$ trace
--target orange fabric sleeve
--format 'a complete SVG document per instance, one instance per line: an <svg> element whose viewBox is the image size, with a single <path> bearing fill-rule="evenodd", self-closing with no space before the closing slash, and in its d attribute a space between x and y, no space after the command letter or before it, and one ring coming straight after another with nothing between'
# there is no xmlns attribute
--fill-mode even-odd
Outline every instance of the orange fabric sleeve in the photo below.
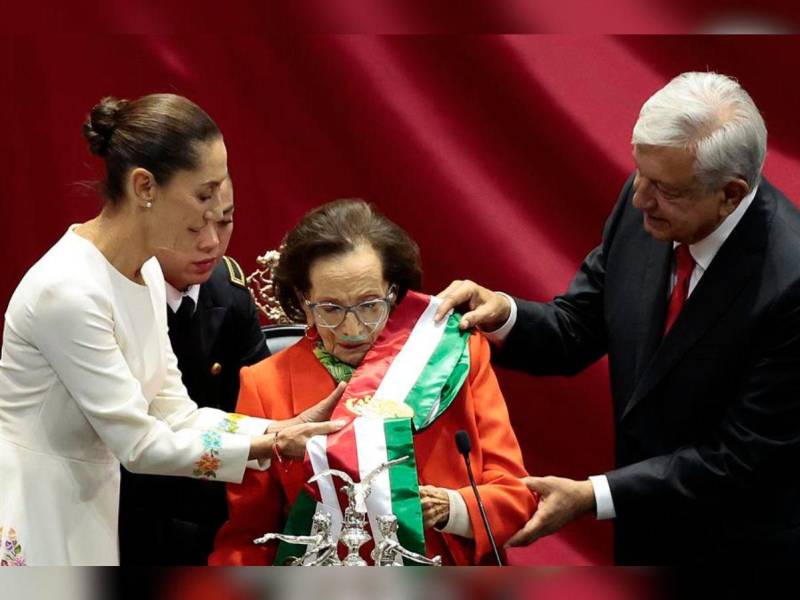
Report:
<svg viewBox="0 0 800 600"><path fill-rule="evenodd" d="M490 349L487 340L482 335L473 335L470 341L470 349L472 365L469 382L478 430L478 439L473 441L471 460L479 490L498 548L501 554L504 543L525 524L537 507L537 501L519 478L527 475L518 443L510 423L508 411L496 377L490 363ZM494 560L488 536L485 531L474 492L469 485L458 490L465 500L474 535L474 551L473 564L493 564ZM479 473L478 465L483 465Z"/></svg>

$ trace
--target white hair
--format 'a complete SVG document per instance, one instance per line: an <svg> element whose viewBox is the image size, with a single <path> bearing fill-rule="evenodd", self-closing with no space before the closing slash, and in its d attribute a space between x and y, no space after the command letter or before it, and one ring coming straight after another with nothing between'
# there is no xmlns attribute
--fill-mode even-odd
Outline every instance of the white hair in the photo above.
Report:
<svg viewBox="0 0 800 600"><path fill-rule="evenodd" d="M749 94L731 77L711 72L687 72L677 76L645 102L633 130L632 141L633 145L646 145L688 148L695 152L695 175L708 191L717 190L733 179L739 177L745 179L752 189L759 181L766 153L767 131L763 118Z"/></svg>

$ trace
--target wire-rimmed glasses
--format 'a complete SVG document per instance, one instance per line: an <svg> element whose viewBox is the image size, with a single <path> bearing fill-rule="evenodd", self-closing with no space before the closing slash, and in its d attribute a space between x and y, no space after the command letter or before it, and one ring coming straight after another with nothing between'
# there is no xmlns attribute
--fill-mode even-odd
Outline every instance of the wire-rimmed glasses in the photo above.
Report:
<svg viewBox="0 0 800 600"><path fill-rule="evenodd" d="M317 326L333 329L341 325L344 321L348 313L352 312L360 323L369 329L373 330L387 318L391 305L395 297L395 286L391 286L385 297L364 301L354 305L344 306L329 302L323 302L317 303L303 300L312 312Z"/></svg>

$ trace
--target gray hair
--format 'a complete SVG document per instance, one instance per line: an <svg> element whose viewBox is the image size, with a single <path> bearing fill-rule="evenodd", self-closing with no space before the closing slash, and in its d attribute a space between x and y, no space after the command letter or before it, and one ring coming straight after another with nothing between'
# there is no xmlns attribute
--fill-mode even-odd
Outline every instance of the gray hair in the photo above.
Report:
<svg viewBox="0 0 800 600"><path fill-rule="evenodd" d="M752 189L759 181L766 153L767 131L761 114L750 96L733 78L712 72L687 72L677 76L645 102L633 130L632 144L690 148L695 152L695 175L707 191L717 190L736 177L744 178Z"/></svg>

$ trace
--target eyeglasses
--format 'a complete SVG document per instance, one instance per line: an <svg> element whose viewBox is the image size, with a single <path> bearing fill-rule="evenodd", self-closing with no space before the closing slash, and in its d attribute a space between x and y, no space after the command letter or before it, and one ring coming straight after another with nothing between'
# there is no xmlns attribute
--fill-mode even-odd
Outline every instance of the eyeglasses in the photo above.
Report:
<svg viewBox="0 0 800 600"><path fill-rule="evenodd" d="M375 329L388 315L391 305L395 298L395 286L391 286L386 297L366 301L346 307L331 302L315 303L304 300L304 302L310 309L318 326L332 329L342 325L348 313L352 312L361 324L371 329Z"/></svg>

